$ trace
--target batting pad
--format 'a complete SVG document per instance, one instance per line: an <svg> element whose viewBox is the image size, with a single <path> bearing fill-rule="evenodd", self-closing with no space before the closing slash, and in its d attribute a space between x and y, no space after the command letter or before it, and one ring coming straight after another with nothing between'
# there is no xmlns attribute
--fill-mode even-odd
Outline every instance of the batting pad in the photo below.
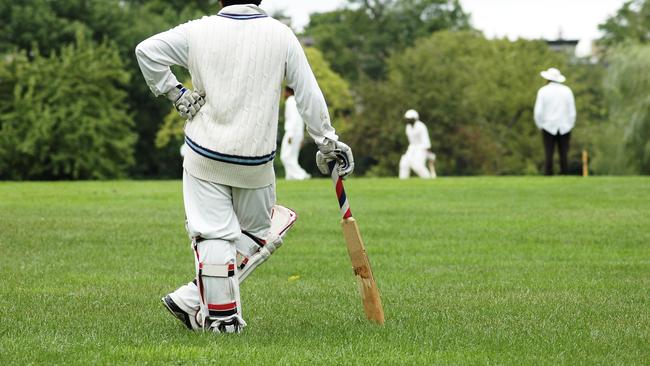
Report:
<svg viewBox="0 0 650 366"><path fill-rule="evenodd" d="M283 237L294 224L297 219L297 214L292 210L280 205L275 205L272 210L271 217L271 226L266 242L260 244L259 250L251 256L240 256L238 263L239 273L239 282L242 283L256 268L267 260L270 256L276 250L282 245Z"/></svg>

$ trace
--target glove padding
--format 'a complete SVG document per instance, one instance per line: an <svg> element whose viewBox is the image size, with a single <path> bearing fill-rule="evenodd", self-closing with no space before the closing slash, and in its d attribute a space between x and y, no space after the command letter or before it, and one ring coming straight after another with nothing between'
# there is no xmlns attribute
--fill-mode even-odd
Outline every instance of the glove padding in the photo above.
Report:
<svg viewBox="0 0 650 366"><path fill-rule="evenodd" d="M197 115L198 112L205 103L204 94L196 91L191 91L179 84L176 88L171 91L167 95L168 99L171 100L181 117L190 120Z"/></svg>
<svg viewBox="0 0 650 366"><path fill-rule="evenodd" d="M316 160L317 166L321 172L326 175L330 175L330 169L328 165L329 161L336 161L337 174L341 177L345 178L353 172L354 168L354 160L351 148L342 142L325 139L325 143L318 146L319 150L316 155Z"/></svg>

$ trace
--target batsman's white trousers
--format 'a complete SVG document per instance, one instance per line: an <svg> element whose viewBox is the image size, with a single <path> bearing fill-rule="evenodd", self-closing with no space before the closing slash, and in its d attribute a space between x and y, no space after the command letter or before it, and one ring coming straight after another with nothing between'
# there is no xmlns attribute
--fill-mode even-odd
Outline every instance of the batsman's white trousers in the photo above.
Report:
<svg viewBox="0 0 650 366"><path fill-rule="evenodd" d="M254 241L241 233L244 231L261 240L265 241L271 225L271 211L276 199L274 185L256 189L245 189L227 186L198 179L185 171L183 177L183 192L188 234L192 238L200 238L192 242L194 252L197 275L194 281L182 286L170 295L173 301L189 314L196 314L200 311L203 319L225 319L235 316L239 318L241 323L245 324L241 316L241 302L239 294L239 284L237 277L236 254L238 250L245 254L252 253L258 249Z"/></svg>
<svg viewBox="0 0 650 366"><path fill-rule="evenodd" d="M285 169L285 178L288 180L300 180L309 179L310 175L300 166L298 161L302 140L292 139L291 143L289 143L289 137L286 133L282 141L280 157Z"/></svg>
<svg viewBox="0 0 650 366"><path fill-rule="evenodd" d="M431 174L426 165L427 154L427 150L423 149L418 149L409 147L406 152L401 158L399 164L399 179L405 179L409 178L411 168L420 178L431 178Z"/></svg>

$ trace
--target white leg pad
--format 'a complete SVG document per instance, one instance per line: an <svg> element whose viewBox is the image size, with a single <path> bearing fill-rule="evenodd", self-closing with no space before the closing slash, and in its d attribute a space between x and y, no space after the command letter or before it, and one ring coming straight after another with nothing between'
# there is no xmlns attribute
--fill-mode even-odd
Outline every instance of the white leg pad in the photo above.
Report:
<svg viewBox="0 0 650 366"><path fill-rule="evenodd" d="M198 286L201 297L201 311L205 328L208 323L213 323L217 321L227 321L234 318L241 319L241 323L245 324L241 318L241 304L239 290L239 282L236 275L235 257L236 253L234 243L223 240L205 240L195 245L197 264L197 276Z"/></svg>
<svg viewBox="0 0 650 366"><path fill-rule="evenodd" d="M282 245L284 236L297 220L297 216L295 212L290 209L279 205L274 205L272 213L272 220L267 242L256 252L250 256L243 255L239 263L239 282L241 283L258 267L263 263Z"/></svg>
<svg viewBox="0 0 650 366"><path fill-rule="evenodd" d="M401 156L399 164L399 179L408 179L410 175L410 162L409 158L406 154Z"/></svg>

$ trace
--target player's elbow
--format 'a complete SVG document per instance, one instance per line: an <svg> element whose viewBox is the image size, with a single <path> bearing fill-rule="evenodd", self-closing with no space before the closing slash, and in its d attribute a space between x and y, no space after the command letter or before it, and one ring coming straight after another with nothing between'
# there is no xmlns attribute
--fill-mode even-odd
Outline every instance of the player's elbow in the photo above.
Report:
<svg viewBox="0 0 650 366"><path fill-rule="evenodd" d="M135 54L138 59L144 58L148 54L148 50L150 47L150 43L148 39L141 42L136 46L135 50Z"/></svg>

